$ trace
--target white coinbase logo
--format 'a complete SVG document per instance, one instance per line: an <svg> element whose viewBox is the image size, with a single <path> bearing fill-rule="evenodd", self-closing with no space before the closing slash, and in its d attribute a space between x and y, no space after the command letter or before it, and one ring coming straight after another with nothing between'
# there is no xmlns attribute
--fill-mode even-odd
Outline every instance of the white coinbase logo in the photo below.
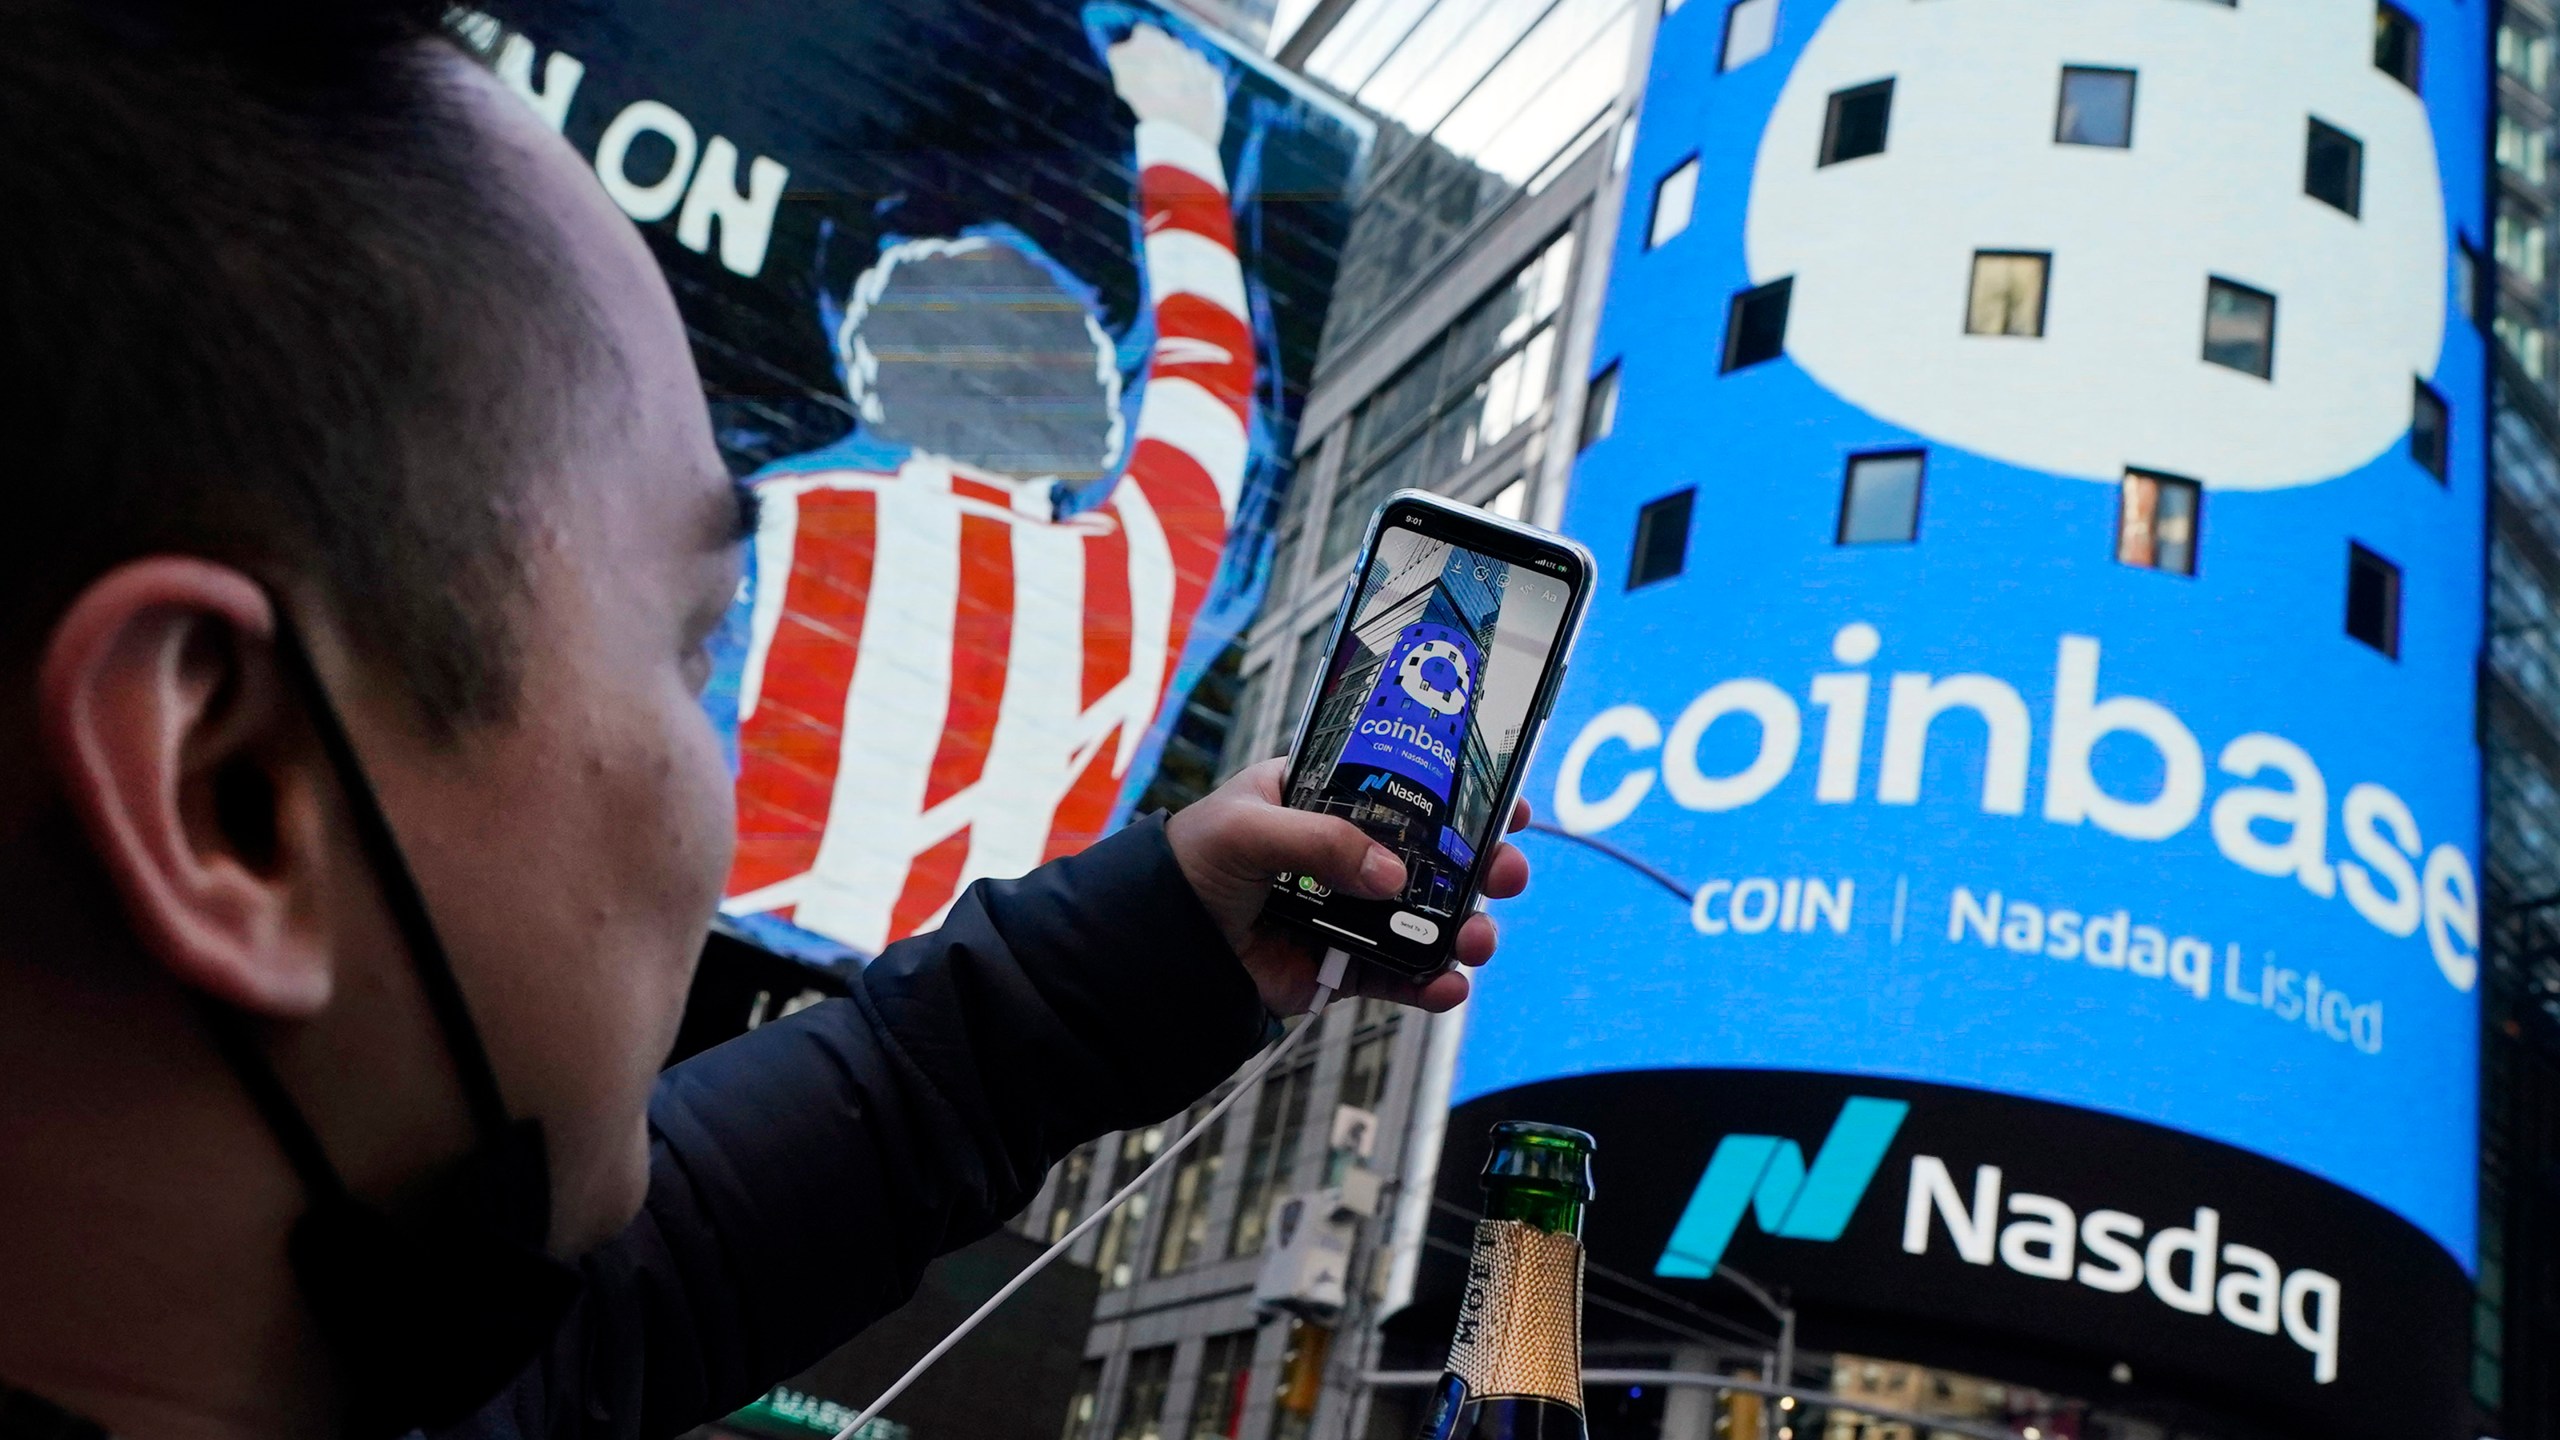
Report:
<svg viewBox="0 0 2560 1440"><path fill-rule="evenodd" d="M2113 481L2128 464L2168 469L2217 488L2273 488L2315 482L2353 470L2389 447L2410 423L2412 379L2435 371L2447 302L2446 222L2433 138L2421 99L2374 65L2372 7L2308 4L2163 6L2148 0L1920 5L1907 0L1839 0L1804 50L1771 114L1756 161L1745 239L1754 283L1793 276L1785 350L1824 386L1872 415L1973 452L2055 474ZM1974 252L2019 251L2050 255L2049 295L2042 338L1962 333ZM2209 276L2276 296L2273 373L2266 378L2200 360ZM2056 144L2058 78L2065 64L2135 71L2128 146ZM1889 75L1894 83L1884 151L1818 166L1830 95ZM2361 141L2361 207L2351 215L2305 195L2301 181L2309 117Z"/></svg>
<svg viewBox="0 0 2560 1440"><path fill-rule="evenodd" d="M2107 693L2100 683L2102 647L2097 637L2065 634L2058 637L2048 706L2032 710L2016 685L1990 674L1894 672L1878 698L1871 675L1858 668L1815 674L1803 692L1820 717L1812 735L1797 696L1761 677L1726 678L1698 693L1668 724L1642 705L1622 703L1601 710L1572 738L1559 765L1554 800L1556 819L1569 834L1593 834L1630 820L1657 790L1687 812L1720 813L1754 805L1778 789L1810 751L1816 805L1920 804L1939 717L1962 711L1986 732L1980 790L1968 798L1984 815L2039 816L2050 825L2089 827L2130 841L2165 842L2202 820L2223 859L2256 875L2291 881L2315 899L2339 901L2386 936L2423 938L2446 983L2464 993L2476 985L2482 919L2475 873L2463 846L2448 840L2429 846L2409 805L2386 785L2358 778L2340 788L2306 749L2281 735L2252 729L2210 753L2177 712L2149 698ZM2100 782L2092 758L2107 741L2149 750L2163 777L2149 796L2120 795ZM1701 742L1728 718L1749 721L1759 742L1741 768L1709 774ZM1876 659L1882 636L1862 620L1840 627L1832 658L1854 668ZM1863 768L1873 710L1882 710L1882 764L1870 791ZM2042 795L2030 796L2039 718L2043 723ZM2208 802L2208 776L2215 771L2229 782Z"/></svg>
<svg viewBox="0 0 2560 1440"><path fill-rule="evenodd" d="M1455 715L1465 707L1471 677L1464 652L1450 641L1430 638L1418 644L1409 652L1399 668L1398 683L1405 694L1424 708L1443 716ZM1429 667L1435 661L1445 663L1453 679L1445 688L1434 684Z"/></svg>

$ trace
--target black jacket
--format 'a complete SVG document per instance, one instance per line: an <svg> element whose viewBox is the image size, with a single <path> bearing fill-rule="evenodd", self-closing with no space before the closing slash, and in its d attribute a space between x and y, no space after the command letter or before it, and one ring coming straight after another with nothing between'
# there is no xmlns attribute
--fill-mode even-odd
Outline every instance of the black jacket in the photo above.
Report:
<svg viewBox="0 0 2560 1440"><path fill-rule="evenodd" d="M1159 820L1148 820L1018 881L973 885L938 931L891 946L864 971L850 998L817 1005L696 1057L664 1075L651 1105L652 1173L644 1210L618 1238L583 1261L588 1288L547 1356L453 1436L655 1440L729 1412L810 1365L910 1296L929 1260L988 1233L1032 1199L1051 1165L1085 1139L1170 1116L1233 1070L1262 1042L1268 1022L1254 986L1177 868Z"/></svg>

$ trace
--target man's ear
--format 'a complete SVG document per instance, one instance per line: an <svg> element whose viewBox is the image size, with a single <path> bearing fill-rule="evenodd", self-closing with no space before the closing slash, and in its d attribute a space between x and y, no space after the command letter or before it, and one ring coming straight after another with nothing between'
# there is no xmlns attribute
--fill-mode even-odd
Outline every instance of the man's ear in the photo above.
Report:
<svg viewBox="0 0 2560 1440"><path fill-rule="evenodd" d="M237 1009L280 1019L308 1018L327 1006L334 981L326 882L329 865L324 759L275 651L276 616L266 592L238 570L195 558L162 556L128 562L94 581L71 603L46 642L36 681L41 744L80 831L108 871L141 947L180 983Z"/></svg>

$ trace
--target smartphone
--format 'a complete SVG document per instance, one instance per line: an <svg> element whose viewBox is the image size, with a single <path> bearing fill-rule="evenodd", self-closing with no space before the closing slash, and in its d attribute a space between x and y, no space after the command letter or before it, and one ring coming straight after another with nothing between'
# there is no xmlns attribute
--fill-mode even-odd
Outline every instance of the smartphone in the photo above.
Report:
<svg viewBox="0 0 2560 1440"><path fill-rule="evenodd" d="M1485 866L1496 851L1538 734L1553 706L1595 569L1590 552L1570 540L1420 491L1392 493L1373 516L1296 731L1283 798L1291 807L1346 817L1403 860L1408 877L1402 895L1383 902L1332 892L1312 874L1280 876L1269 912L1402 976L1424 978L1451 965L1458 928L1476 904Z"/></svg>

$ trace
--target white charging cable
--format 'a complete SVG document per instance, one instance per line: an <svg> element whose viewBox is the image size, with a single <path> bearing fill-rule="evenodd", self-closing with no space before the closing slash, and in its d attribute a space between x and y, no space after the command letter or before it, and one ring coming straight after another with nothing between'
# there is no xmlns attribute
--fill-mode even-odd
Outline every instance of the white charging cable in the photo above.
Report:
<svg viewBox="0 0 2560 1440"><path fill-rule="evenodd" d="M834 1440L850 1440L909 1388L911 1384L1021 1288L1142 1189L1293 1048L1344 985L1350 956L1338 947L1325 953L1305 1022L1276 1040L1252 1067L1243 1073L1225 1096L1168 1145L1154 1161L1023 1269L941 1340L851 1422L835 1434Z"/></svg>

